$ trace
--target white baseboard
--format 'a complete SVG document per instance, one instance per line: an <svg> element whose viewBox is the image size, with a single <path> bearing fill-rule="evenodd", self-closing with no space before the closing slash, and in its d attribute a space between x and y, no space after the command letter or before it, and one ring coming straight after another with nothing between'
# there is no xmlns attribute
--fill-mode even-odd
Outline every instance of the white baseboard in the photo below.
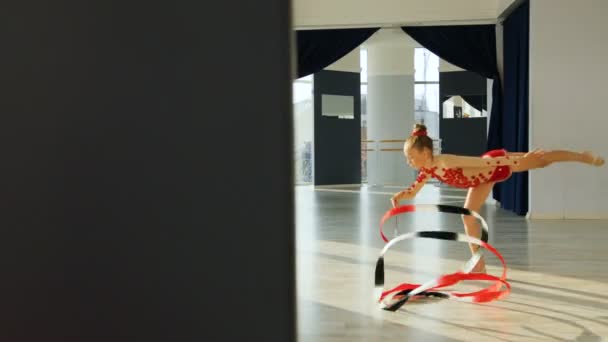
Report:
<svg viewBox="0 0 608 342"><path fill-rule="evenodd" d="M565 215L565 219L576 219L601 220L608 220L608 213L588 212L570 212Z"/></svg>
<svg viewBox="0 0 608 342"><path fill-rule="evenodd" d="M535 219L542 220L559 220L564 219L563 214L564 213L532 213L528 212L527 216L526 214L526 219L537 220Z"/></svg>
<svg viewBox="0 0 608 342"><path fill-rule="evenodd" d="M550 212L548 213L528 213L526 216L527 219L538 220L568 220L572 219L581 220L608 220L608 213L586 212L573 213L571 212L566 215L561 212Z"/></svg>
<svg viewBox="0 0 608 342"><path fill-rule="evenodd" d="M314 187L325 188L347 188L359 186L361 186L364 184L338 184L334 185L314 185Z"/></svg>

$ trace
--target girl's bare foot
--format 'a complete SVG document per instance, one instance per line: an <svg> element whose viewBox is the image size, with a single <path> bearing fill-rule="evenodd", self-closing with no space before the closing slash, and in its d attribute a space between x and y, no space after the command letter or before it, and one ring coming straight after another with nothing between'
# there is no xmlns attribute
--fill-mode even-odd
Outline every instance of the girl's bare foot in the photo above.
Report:
<svg viewBox="0 0 608 342"><path fill-rule="evenodd" d="M585 151L583 152L582 153L584 162L594 166L602 166L605 162L603 158L599 156L597 156L593 154L589 151Z"/></svg>

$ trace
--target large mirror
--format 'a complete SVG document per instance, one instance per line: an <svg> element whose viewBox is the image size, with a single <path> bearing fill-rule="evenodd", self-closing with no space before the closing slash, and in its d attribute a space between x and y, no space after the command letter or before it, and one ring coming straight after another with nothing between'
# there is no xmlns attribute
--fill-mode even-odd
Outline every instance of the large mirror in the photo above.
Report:
<svg viewBox="0 0 608 342"><path fill-rule="evenodd" d="M444 97L442 102L443 112L442 119L463 118L487 117L487 100L485 94L481 95L456 95Z"/></svg>
<svg viewBox="0 0 608 342"><path fill-rule="evenodd" d="M341 119L354 119L354 96L348 96L336 95L322 94L322 115L324 116L337 117Z"/></svg>

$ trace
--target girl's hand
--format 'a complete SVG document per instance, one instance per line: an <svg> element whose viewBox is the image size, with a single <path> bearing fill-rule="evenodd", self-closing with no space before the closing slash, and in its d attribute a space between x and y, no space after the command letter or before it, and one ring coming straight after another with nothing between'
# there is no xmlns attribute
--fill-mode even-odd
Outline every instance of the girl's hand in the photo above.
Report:
<svg viewBox="0 0 608 342"><path fill-rule="evenodd" d="M405 191L401 191L397 193L391 198L391 203L393 207L394 208L395 208L399 205L399 201L407 197L406 193Z"/></svg>

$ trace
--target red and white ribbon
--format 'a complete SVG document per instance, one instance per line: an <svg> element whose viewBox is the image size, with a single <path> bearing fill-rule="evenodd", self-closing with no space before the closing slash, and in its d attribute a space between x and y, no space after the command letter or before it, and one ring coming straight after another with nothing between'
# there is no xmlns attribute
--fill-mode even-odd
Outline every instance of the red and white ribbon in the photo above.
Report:
<svg viewBox="0 0 608 342"><path fill-rule="evenodd" d="M487 243L489 234L487 224L483 218L477 213L468 209L460 207L443 205L405 205L387 211L380 222L380 233L383 240L387 242L380 255L376 265L375 275L376 297L384 310L396 311L409 300L415 297L426 296L431 296L452 299L469 302L486 302L506 297L510 292L511 287L506 280L506 272L507 268L504 258L494 247ZM478 273L470 273L482 256L482 248L479 248L467 262L462 270L433 279L423 284L417 284L403 283L389 290L384 290L384 254L397 243L411 238L427 238L470 243L478 245L488 250L498 257L504 267L500 277ZM482 234L481 239L458 233L442 231L417 231L400 235L389 241L382 229L385 222L389 219L400 214L421 211L466 215L474 217L479 220L482 228ZM481 290L467 293L455 292L441 289L458 283L464 280L480 280L493 281L491 285Z"/></svg>

